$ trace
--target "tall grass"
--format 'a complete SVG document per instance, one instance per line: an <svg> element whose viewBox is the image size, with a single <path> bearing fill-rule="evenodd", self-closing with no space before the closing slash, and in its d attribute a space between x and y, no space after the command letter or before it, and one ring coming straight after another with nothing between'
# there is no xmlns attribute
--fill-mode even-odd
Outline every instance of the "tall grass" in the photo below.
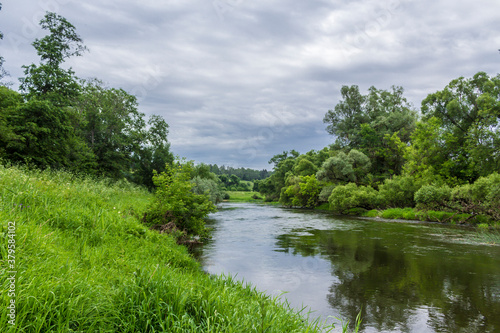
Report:
<svg viewBox="0 0 500 333"><path fill-rule="evenodd" d="M184 247L178 246L170 236L151 231L141 224L138 218L148 205L152 197L147 191L124 182L111 184L105 180L77 177L64 172L30 171L21 168L0 166L0 205L1 273L0 332L307 332L316 332L325 329L320 321L308 322L305 314L291 311L288 305L262 294L250 286L234 280L230 277L214 277L203 273ZM7 266L7 248L8 234L7 221L16 222L16 250L15 254L16 286L16 326L9 325L7 306L11 299L8 295Z"/></svg>

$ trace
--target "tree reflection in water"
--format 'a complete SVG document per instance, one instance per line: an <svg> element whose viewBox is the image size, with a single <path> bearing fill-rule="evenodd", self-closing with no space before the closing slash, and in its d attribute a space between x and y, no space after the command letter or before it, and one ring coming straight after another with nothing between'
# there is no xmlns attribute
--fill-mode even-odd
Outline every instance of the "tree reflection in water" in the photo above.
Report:
<svg viewBox="0 0 500 333"><path fill-rule="evenodd" d="M428 227L395 223L368 222L372 224L376 223L376 228L368 225L351 230L307 230L307 236L300 230L278 236L277 246L282 249L303 256L319 256L331 262L332 274L339 279L330 288L327 298L330 305L353 323L358 313L362 308L363 328L368 325L380 331L390 331L411 332L411 327L418 317L425 317L427 330L431 329L437 332L493 332L500 329L500 263L498 255L485 255L485 247L447 242L435 237L430 237ZM491 250L498 254L498 247Z"/></svg>

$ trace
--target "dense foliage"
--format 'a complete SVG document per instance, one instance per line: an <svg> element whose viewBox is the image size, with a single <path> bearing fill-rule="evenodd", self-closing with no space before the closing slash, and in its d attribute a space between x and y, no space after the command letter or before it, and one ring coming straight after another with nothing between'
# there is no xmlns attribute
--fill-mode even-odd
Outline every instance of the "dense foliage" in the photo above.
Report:
<svg viewBox="0 0 500 333"><path fill-rule="evenodd" d="M422 101L421 118L404 97L402 87L393 87L389 92L371 87L367 95L361 94L357 86L344 86L341 90L342 99L334 108L326 113L324 121L327 125L327 131L335 137L335 143L319 151L311 151L303 154L293 151L275 155L270 161L274 166L273 174L268 178L258 182L258 189L269 201L274 200L286 205L310 208L325 204L332 210L339 213L357 213L375 208L379 209L411 207L427 210L437 209L454 213L462 223L469 220L490 222L499 220L500 202L498 198L498 174L500 170L500 76L492 77L481 71L469 79L461 78L453 80L442 90L429 95Z"/></svg>
<svg viewBox="0 0 500 333"><path fill-rule="evenodd" d="M143 221L150 226L158 226L173 223L176 229L188 234L201 235L206 235L204 218L210 213L215 211L216 207L207 193L196 193L192 190L195 185L199 187L199 182L203 179L196 175L194 183L191 181L191 177L194 172L194 166L192 162L187 162L183 164L179 163L173 166L168 166L164 172L154 175L153 180L156 187L155 199L144 215Z"/></svg>
<svg viewBox="0 0 500 333"><path fill-rule="evenodd" d="M154 196L141 187L122 181L110 184L109 180L50 170L41 171L0 165L0 220L15 222L16 240L15 246L17 276L15 326L9 324L8 292L1 292L0 332L23 332L277 332L325 332L319 322L311 323L278 300L259 292L247 283L238 282L230 277L209 275L202 271L199 264L188 252L184 246L178 246L172 236L152 231L138 220ZM7 223L0 223L0 241L5 245L10 238ZM10 284L6 271L2 269L0 284L3 291L9 290ZM0 246L0 260L7 263L8 251L7 246Z"/></svg>
<svg viewBox="0 0 500 333"><path fill-rule="evenodd" d="M32 64L24 67L24 77L20 79L21 94L0 85L0 158L13 162L27 164L39 168L63 169L74 172L105 176L116 180L125 178L152 189L154 185L152 180L153 170L163 171L167 163L172 163L173 158L167 138L168 125L164 119L156 115L146 118L145 114L138 111L137 98L120 89L109 88L97 79L84 81L77 78L71 68L66 69L62 66L68 58L81 55L86 49L81 38L76 32L76 28L63 17L49 11L40 22L41 27L48 34L32 43L40 58L40 64Z"/></svg>

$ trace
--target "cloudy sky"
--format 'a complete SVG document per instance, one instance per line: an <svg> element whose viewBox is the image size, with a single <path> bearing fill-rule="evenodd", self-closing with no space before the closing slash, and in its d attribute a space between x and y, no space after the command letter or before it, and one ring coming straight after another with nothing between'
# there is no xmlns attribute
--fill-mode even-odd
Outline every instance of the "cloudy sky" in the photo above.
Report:
<svg viewBox="0 0 500 333"><path fill-rule="evenodd" d="M0 0L4 4L0 14L0 29L6 37L0 43L0 52L16 89L17 79L23 75L21 66L39 62L31 43L45 34L37 25L46 10L58 13L74 24L89 50L84 56L73 59L68 63L80 78L100 78L111 87L122 88L138 97L142 113L162 115L170 125L169 137L174 154L200 162L237 167L272 168L267 162L274 154L293 149L303 153L313 149L321 149L334 141L327 133L322 120L326 112L339 102L341 85L358 85L365 94L370 86L388 90L392 85L405 87L405 96L418 108L422 99L428 94L441 89L454 78L471 76L481 70L493 76L500 72L500 1L496 0L250 0L85 0Z"/></svg>

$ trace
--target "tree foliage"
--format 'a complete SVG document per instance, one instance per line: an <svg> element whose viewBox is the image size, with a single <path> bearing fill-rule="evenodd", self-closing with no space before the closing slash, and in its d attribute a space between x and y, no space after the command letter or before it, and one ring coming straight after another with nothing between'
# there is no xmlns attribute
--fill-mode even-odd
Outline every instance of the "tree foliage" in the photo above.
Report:
<svg viewBox="0 0 500 333"><path fill-rule="evenodd" d="M314 175L307 175L305 176L292 177L286 182L290 185L282 189L279 202L283 204L283 205L292 207L293 206L307 208L313 208L317 206L319 201L319 194L321 190L321 186Z"/></svg>
<svg viewBox="0 0 500 333"><path fill-rule="evenodd" d="M343 86L341 90L342 100L336 105L334 109L327 112L323 120L327 127L327 132L335 137L335 147L346 150L355 149L360 151L369 157L371 162L371 173L382 179L390 175L400 173L403 163L402 152L398 143L408 143L415 126L416 119L416 113L403 95L404 91L402 87L392 87L390 91L382 90L371 87L366 95L361 94L357 85Z"/></svg>
<svg viewBox="0 0 500 333"><path fill-rule="evenodd" d="M340 185L334 188L329 198L330 208L337 213L347 214L349 210L358 208L367 209L372 209L378 206L378 193L370 186L358 186L354 183L349 183L345 185Z"/></svg>
<svg viewBox="0 0 500 333"><path fill-rule="evenodd" d="M41 63L38 65L32 64L28 66L23 66L25 77L20 79L20 88L26 95L28 99L37 98L42 98L50 100L57 106L65 106L69 104L70 100L79 95L80 87L72 69L63 69L61 66L64 61L70 57L75 56L80 56L86 49L81 38L76 32L76 28L63 17L49 11L40 22L41 28L48 31L48 35L40 39L37 39L32 43L41 59Z"/></svg>
<svg viewBox="0 0 500 333"><path fill-rule="evenodd" d="M480 72L468 79L461 77L452 81L442 90L429 95L422 102L422 113L426 122L436 118L440 120L440 130L439 147L433 150L439 150L439 154L442 161L438 161L433 165L437 172L451 179L455 179L459 182L472 182L481 175L485 176L500 169L500 162L499 147L500 141L499 130L500 120L500 76L490 77L485 72Z"/></svg>
<svg viewBox="0 0 500 333"><path fill-rule="evenodd" d="M368 157L360 151L353 149L347 154L341 151L336 154L336 156L331 157L324 162L316 175L317 179L325 182L342 183L353 182L359 184L365 182L371 167L371 163Z"/></svg>
<svg viewBox="0 0 500 333"><path fill-rule="evenodd" d="M216 211L216 207L212 202L207 194L198 194L191 190L195 185L191 180L191 176L194 171L194 166L192 162L186 162L184 163L176 163L172 166L168 166L164 172L157 174L153 177L154 184L157 186L155 194L155 200L145 214L143 219L145 223L151 226L160 225L165 225L169 223L174 223L176 228L192 235L205 235L206 231L204 219L210 213Z"/></svg>

